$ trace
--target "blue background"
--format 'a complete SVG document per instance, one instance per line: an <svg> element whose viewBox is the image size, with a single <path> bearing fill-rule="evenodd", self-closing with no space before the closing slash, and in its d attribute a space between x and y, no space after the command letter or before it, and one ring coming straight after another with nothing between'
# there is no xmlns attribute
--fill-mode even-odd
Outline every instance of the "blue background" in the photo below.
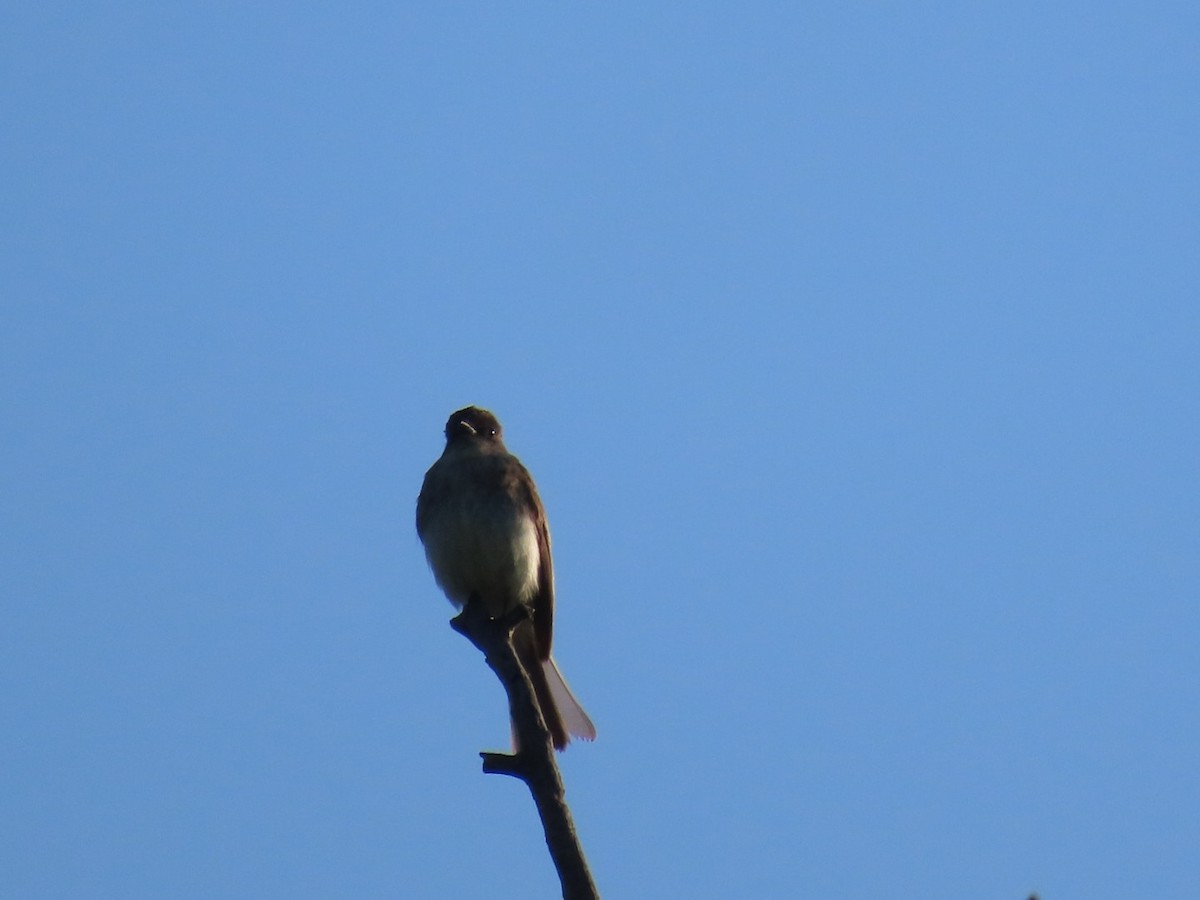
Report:
<svg viewBox="0 0 1200 900"><path fill-rule="evenodd" d="M1104 898L1200 896L1200 556L1200 265L1200 14L1194 3L845 4L451 4L21 4L0 20L0 189L3 619L0 635L0 893L7 897L553 897L558 889L529 798L519 782L480 774L477 751L508 746L504 697L479 655L445 625L452 612L429 576L412 524L415 497L449 411L472 402L492 408L539 483L554 533L559 600L555 653L601 734L561 756L572 811L606 897Z"/></svg>

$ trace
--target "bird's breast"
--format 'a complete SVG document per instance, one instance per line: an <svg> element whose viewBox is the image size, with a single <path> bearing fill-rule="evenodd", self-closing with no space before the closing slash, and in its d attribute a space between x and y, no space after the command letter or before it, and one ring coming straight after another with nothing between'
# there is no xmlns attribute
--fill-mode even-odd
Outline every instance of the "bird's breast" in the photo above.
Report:
<svg viewBox="0 0 1200 900"><path fill-rule="evenodd" d="M528 602L537 591L540 559L538 538L533 520L503 494L480 495L476 492L451 493L438 506L428 522L423 537L427 557L439 586L456 605L462 606L473 593L479 595L492 615L501 615L517 603Z"/></svg>

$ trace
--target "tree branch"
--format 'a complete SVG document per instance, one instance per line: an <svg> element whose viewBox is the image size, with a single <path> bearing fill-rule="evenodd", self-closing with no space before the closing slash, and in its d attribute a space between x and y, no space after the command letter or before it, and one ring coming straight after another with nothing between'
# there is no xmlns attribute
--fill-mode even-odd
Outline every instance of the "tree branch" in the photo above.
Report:
<svg viewBox="0 0 1200 900"><path fill-rule="evenodd" d="M515 754L481 752L483 773L508 775L524 781L533 797L544 830L546 842L561 882L564 900L599 900L599 894L592 879L565 800L565 792L552 747L550 735L535 699L531 683L512 646L512 630L530 614L522 605L501 619L490 619L478 598L472 597L458 616L451 620L451 627L469 640L483 653L488 664L500 680L507 693L518 749Z"/></svg>

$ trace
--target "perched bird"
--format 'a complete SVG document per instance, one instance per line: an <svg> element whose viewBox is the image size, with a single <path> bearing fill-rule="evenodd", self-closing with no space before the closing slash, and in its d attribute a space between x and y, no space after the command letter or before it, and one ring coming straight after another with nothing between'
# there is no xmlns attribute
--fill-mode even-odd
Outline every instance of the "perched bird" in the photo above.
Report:
<svg viewBox="0 0 1200 900"><path fill-rule="evenodd" d="M593 741L597 731L569 688L551 656L554 606L554 577L546 514L533 480L526 468L503 445L500 422L488 411L472 406L453 412L445 426L446 446L441 456L426 473L417 503L416 526L437 584L459 609L476 595L492 618L502 617L520 603L528 607L532 615L513 631L513 646L532 683L534 693L556 749L565 748L571 736Z"/></svg>

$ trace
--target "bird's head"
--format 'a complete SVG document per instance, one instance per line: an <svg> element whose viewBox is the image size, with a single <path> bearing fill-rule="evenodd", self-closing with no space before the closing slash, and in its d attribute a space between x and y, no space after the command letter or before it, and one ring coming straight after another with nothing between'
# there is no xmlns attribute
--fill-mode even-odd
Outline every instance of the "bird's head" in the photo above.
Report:
<svg viewBox="0 0 1200 900"><path fill-rule="evenodd" d="M502 429L498 419L489 411L474 406L470 406L453 413L448 419L445 430L447 442L466 441L501 442Z"/></svg>

